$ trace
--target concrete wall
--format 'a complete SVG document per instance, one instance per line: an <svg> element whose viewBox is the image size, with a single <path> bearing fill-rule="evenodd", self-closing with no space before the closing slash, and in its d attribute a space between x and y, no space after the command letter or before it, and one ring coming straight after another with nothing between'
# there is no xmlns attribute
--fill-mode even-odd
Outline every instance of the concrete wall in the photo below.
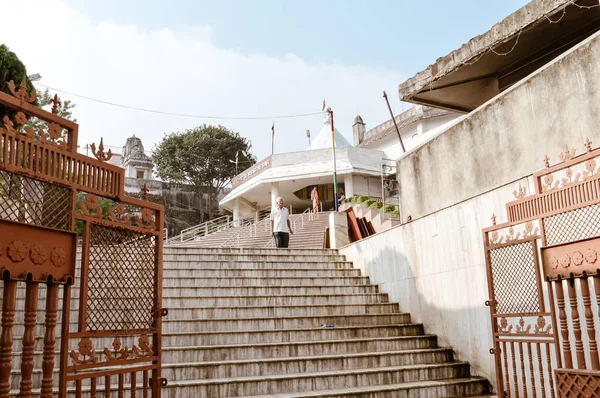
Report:
<svg viewBox="0 0 600 398"><path fill-rule="evenodd" d="M542 168L544 155L549 154L552 163L559 162L558 155L567 143L580 151L587 136L596 144L600 144L600 113L597 109L600 102L600 33L597 33L482 106L438 136L412 151L398 161L398 175L402 216L404 220L410 215L413 220L493 189Z"/></svg>
<svg viewBox="0 0 600 398"><path fill-rule="evenodd" d="M410 223L396 227L344 247L340 251L369 277L373 283L379 284L381 291L389 294L391 302L399 302L401 311L411 313L414 322L424 323L426 333L438 334L441 346L453 346L459 360L469 361L475 374L486 377L493 382L495 378L493 356L489 353L492 343L489 310L484 304L488 297L485 263L481 229L491 225L491 216L494 211L498 218L498 223L506 221L505 203L513 198L511 193L519 182L506 185L490 192ZM522 183L529 184L525 178Z"/></svg>

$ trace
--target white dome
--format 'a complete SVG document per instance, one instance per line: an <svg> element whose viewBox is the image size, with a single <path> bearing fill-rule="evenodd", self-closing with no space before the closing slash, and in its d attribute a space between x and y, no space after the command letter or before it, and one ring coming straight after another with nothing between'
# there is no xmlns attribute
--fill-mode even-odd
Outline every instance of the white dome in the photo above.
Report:
<svg viewBox="0 0 600 398"><path fill-rule="evenodd" d="M324 125L315 139L311 141L311 146L306 148L307 150L311 149L313 150L318 149L331 148L331 128L330 117L328 113L325 119ZM334 132L334 137L336 148L352 146L340 132L335 127Z"/></svg>

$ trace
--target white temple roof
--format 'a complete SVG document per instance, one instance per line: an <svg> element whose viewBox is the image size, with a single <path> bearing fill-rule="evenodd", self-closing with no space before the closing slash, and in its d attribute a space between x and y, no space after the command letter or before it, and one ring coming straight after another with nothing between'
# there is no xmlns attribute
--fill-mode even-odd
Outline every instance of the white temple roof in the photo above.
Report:
<svg viewBox="0 0 600 398"><path fill-rule="evenodd" d="M311 141L311 146L306 148L306 150L312 149L313 150L318 149L331 148L331 127L329 114L325 118L323 127L314 140ZM345 147L352 146L340 132L335 127L334 133L334 137L336 148L340 148Z"/></svg>

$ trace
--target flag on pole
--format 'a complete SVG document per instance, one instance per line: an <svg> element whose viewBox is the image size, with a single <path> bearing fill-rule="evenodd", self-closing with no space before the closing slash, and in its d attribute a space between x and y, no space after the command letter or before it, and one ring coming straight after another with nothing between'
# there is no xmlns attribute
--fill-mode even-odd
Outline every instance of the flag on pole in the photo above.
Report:
<svg viewBox="0 0 600 398"><path fill-rule="evenodd" d="M274 123L273 121L272 128L272 134L274 137L275 130Z"/></svg>
<svg viewBox="0 0 600 398"><path fill-rule="evenodd" d="M322 106L322 111L325 111L326 107L326 102L324 98Z"/></svg>

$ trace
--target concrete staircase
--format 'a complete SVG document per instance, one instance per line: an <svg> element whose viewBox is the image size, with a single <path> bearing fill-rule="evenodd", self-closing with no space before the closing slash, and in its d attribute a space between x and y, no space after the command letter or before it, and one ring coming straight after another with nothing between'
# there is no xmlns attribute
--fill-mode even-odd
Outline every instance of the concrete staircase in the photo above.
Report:
<svg viewBox="0 0 600 398"><path fill-rule="evenodd" d="M425 333L422 325L410 323L410 314L400 312L398 304L389 302L388 297L334 250L294 249L221 249L178 247L166 247L164 253L163 306L170 311L163 324L163 375L170 382L161 395L167 397L445 397L482 395L488 392L488 381L470 375L469 364L453 360L452 349L438 346L436 336ZM40 386L43 339L41 329L37 332L34 388ZM18 395L20 358L16 355L12 363L11 396ZM14 347L20 347L23 313L17 312ZM71 321L77 320L78 290L75 286ZM37 319L43 323L44 312L41 307ZM19 292L21 309L24 292L22 288ZM110 346L111 338L98 344ZM88 385L84 383L84 396L88 396ZM40 298L46 294L41 288Z"/></svg>
<svg viewBox="0 0 600 398"><path fill-rule="evenodd" d="M258 248L274 247L270 230L269 218L266 218L255 224L247 226L227 229L207 236L197 237L196 240L174 245L176 246L205 248L224 247ZM290 219L294 226L294 235L291 235L289 244L290 248L323 248L323 232L328 226L330 212L322 212L317 215L309 217L308 213L291 215Z"/></svg>
<svg viewBox="0 0 600 398"><path fill-rule="evenodd" d="M333 250L206 249L190 248L165 248L165 305L170 307L169 318L165 323L165 361L164 374L170 382L162 396L175 397L273 397L443 397L480 395L488 392L488 381L470 375L468 364L454 360L451 348L437 347L436 336L425 334L422 325L410 323L410 314L400 313L398 304L393 303L345 260Z"/></svg>

